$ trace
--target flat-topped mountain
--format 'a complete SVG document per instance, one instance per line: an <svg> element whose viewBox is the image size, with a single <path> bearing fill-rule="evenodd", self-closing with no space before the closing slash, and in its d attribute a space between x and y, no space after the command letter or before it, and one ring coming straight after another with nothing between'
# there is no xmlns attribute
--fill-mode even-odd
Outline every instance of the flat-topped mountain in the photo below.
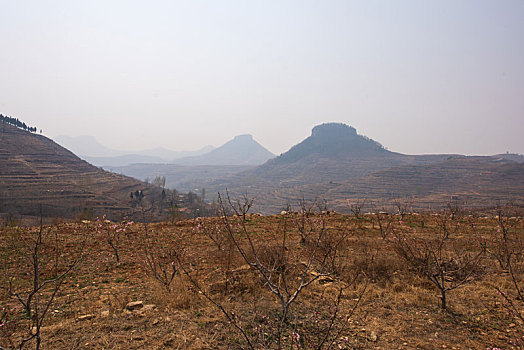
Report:
<svg viewBox="0 0 524 350"><path fill-rule="evenodd" d="M0 213L11 213L17 215L38 215L41 207L44 216L55 217L73 217L86 209L96 215L105 214L114 218L133 212L133 201L130 197L130 192L143 191L145 201L160 195L161 189L126 176L119 175L102 170L82 160L72 153L44 136L33 134L0 121Z"/></svg>
<svg viewBox="0 0 524 350"><path fill-rule="evenodd" d="M253 139L252 135L246 134L244 135L239 135L235 137L221 146L205 154L198 156L186 157L174 160L174 163L181 165L258 165L263 163L276 156L270 152L259 143Z"/></svg>
<svg viewBox="0 0 524 350"><path fill-rule="evenodd" d="M275 159L275 163L286 163L297 161L306 158L317 158L344 159L350 157L359 158L378 155L380 156L393 154L386 150L381 144L364 136L357 134L356 129L345 124L339 123L326 123L314 127L310 136L300 143L294 146L288 151Z"/></svg>

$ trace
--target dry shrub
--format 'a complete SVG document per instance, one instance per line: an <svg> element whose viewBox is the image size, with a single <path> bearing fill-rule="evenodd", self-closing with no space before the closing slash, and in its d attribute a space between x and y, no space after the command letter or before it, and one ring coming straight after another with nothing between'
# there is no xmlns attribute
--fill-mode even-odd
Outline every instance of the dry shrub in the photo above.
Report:
<svg viewBox="0 0 524 350"><path fill-rule="evenodd" d="M364 272L372 282L384 285L387 283L391 283L395 274L404 269L404 267L394 255L382 251L381 253L373 256L359 256L355 259L354 268Z"/></svg>
<svg viewBox="0 0 524 350"><path fill-rule="evenodd" d="M262 264L271 272L283 273L289 269L289 265L287 260L286 252L281 245L273 244L274 243L265 244L261 243L257 250L257 256L261 264ZM249 258L253 261L253 256Z"/></svg>
<svg viewBox="0 0 524 350"><path fill-rule="evenodd" d="M339 275L346 283L351 281L354 275L359 273L366 276L372 283L378 283L383 286L387 283L392 283L394 276L405 270L405 265L397 257L394 253L392 253L385 242L377 237L370 240L364 238L358 237L351 242L351 245L347 245L353 249L349 252L349 248L344 249L349 253L342 259L340 263L342 273Z"/></svg>
<svg viewBox="0 0 524 350"><path fill-rule="evenodd" d="M173 281L172 287L169 291L165 289L161 283L155 280L153 281L153 285L151 289L151 297L154 304L161 309L164 309L168 311L181 310L185 310L189 309L198 303L199 299L192 290L190 283L184 275L176 275Z"/></svg>
<svg viewBox="0 0 524 350"><path fill-rule="evenodd" d="M131 291L126 289L119 289L117 290L112 290L109 295L108 303L110 311L112 314L120 312L124 310L126 306L129 302L134 301L131 295Z"/></svg>

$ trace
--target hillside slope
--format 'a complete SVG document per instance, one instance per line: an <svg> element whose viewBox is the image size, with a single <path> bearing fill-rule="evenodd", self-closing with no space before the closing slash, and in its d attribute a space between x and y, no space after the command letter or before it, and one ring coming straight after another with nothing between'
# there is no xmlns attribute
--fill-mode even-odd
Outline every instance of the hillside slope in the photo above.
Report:
<svg viewBox="0 0 524 350"><path fill-rule="evenodd" d="M296 204L303 198L307 200L325 199L329 208L342 212L349 212L348 204L367 201L366 210L373 210L372 205L391 208L399 201L408 203L416 210L440 209L452 200L471 208L482 208L505 203L512 203L518 206L524 206L524 164L492 157L466 157L453 157L437 163L421 165L405 165L378 171L362 177L340 181L305 185L263 193L257 195L257 204L260 212L275 212L282 209L282 203Z"/></svg>
<svg viewBox="0 0 524 350"><path fill-rule="evenodd" d="M130 193L141 189L147 199L159 195L159 189L134 179L102 170L82 160L69 151L44 136L33 134L4 123L0 123L0 213L9 213L21 215L38 215L41 207L44 216L55 217L73 217L84 210L89 210L95 214L106 214L115 218L122 215L128 215L134 211Z"/></svg>

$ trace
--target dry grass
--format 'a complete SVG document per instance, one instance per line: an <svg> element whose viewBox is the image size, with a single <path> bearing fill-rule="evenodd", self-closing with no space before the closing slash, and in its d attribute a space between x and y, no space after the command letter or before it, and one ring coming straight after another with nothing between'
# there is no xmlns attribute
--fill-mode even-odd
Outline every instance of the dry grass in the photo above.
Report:
<svg viewBox="0 0 524 350"><path fill-rule="evenodd" d="M147 239L161 245L175 247L190 277L212 298L235 315L237 321L247 332L257 347L267 344L274 348L275 324L280 308L277 300L268 290L259 274L247 265L237 251L226 244L219 249L207 236L197 232L194 220L175 223L148 224L147 238L142 224L133 224L130 232L122 237L120 262L116 263L110 247L96 233L94 223L60 223L50 228L50 239L58 232L62 260L66 261L76 253L80 242L85 240L84 258L78 268L69 276L56 298L42 330L43 347L50 349L140 349L246 349L244 338L227 321L218 308L205 299L188 277L179 271L169 292L150 275L144 265L144 250ZM449 310L440 310L438 292L432 284L420 276L397 255L389 240L383 240L371 218L332 214L327 217L326 226L335 237L345 236L334 261L335 274L310 285L291 308L288 330L282 335L290 348L297 348L298 344L291 342L291 329L301 335L302 348L316 348L328 328L334 336L332 348L365 349L436 349L484 349L491 346L509 349L519 347L511 343L523 334L523 325L507 314L495 286L511 293L513 287L506 271L501 270L493 257L485 255L473 281L449 293ZM249 216L248 228L253 235L260 259L277 269L287 269L294 280L293 270L301 266L310 249L291 226L284 258L278 242L282 216ZM479 249L479 237L488 238L497 231L496 219L468 218L454 238L453 246L474 251ZM2 232L1 254L9 273L22 281L27 278L26 265L13 263L23 261L23 256L11 243L11 237L34 232L37 228L3 227ZM9 310L6 324L0 328L0 344L8 347L10 337L14 342L27 332L29 322L20 312L20 306L2 290L0 295L2 306ZM433 238L438 229L438 221L433 217L424 217L423 228L420 216L413 215L407 217L401 225L395 217L397 229L409 231L411 235L423 240ZM156 306L133 311L126 310L127 303L139 300ZM55 256L51 248L43 259L46 272L53 269ZM354 314L347 320L366 282L368 287ZM521 221L513 229L522 237L524 229ZM218 218L208 218L208 224L221 224ZM517 277L522 281L524 276L518 271Z"/></svg>

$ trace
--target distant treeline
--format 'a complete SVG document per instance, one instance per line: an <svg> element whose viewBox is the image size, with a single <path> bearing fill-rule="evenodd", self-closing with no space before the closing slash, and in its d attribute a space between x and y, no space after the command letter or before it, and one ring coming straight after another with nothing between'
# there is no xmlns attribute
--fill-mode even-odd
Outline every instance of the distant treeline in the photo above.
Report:
<svg viewBox="0 0 524 350"><path fill-rule="evenodd" d="M5 116L2 114L0 114L0 121L2 121L6 123L31 132L36 132L38 128L26 125L26 123L21 121L17 118L9 117L10 116Z"/></svg>

